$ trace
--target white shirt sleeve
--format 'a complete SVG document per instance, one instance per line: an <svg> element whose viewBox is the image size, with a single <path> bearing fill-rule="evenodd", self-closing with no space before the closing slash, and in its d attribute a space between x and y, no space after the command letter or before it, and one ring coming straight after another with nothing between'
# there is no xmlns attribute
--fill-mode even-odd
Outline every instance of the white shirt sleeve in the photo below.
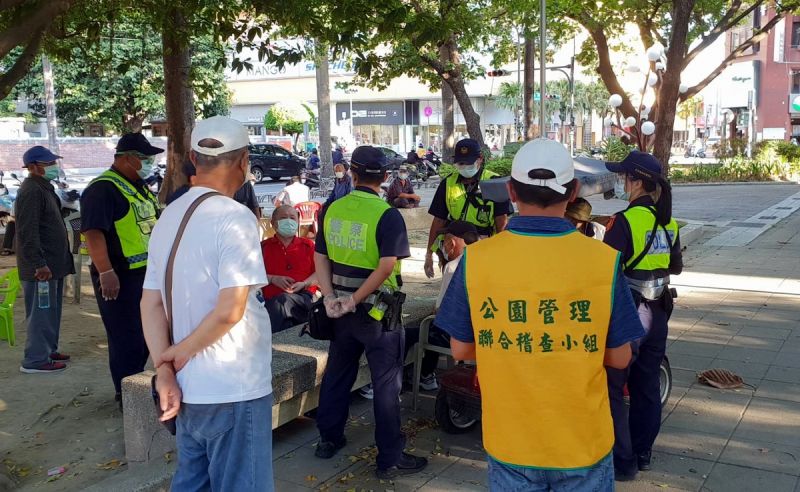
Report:
<svg viewBox="0 0 800 492"><path fill-rule="evenodd" d="M458 257L458 258L447 263L444 268L443 271L442 281L440 291L435 304L435 308L438 310L441 305L441 303L460 260L461 256Z"/></svg>
<svg viewBox="0 0 800 492"><path fill-rule="evenodd" d="M164 268L157 252L155 251L158 246L158 240L153 240L152 234L148 249L148 261L143 288L149 290L162 290L164 283Z"/></svg>
<svg viewBox="0 0 800 492"><path fill-rule="evenodd" d="M218 280L220 289L235 287L250 286L262 287L268 283L264 266L264 262L260 244L260 233L257 221L252 213L244 207L224 218L218 233L217 241L219 248Z"/></svg>

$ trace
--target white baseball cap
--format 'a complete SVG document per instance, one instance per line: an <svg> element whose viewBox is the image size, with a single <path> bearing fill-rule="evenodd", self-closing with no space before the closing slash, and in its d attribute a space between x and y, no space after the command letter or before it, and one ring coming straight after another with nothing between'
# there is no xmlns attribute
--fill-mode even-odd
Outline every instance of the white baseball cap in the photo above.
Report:
<svg viewBox="0 0 800 492"><path fill-rule="evenodd" d="M239 122L230 118L222 116L214 116L197 122L191 134L191 149L200 154L211 156L217 156L224 153L240 149L249 145L249 137L246 128ZM208 147L200 146L199 142L204 139L215 139L223 144L219 147Z"/></svg>
<svg viewBox="0 0 800 492"><path fill-rule="evenodd" d="M511 177L521 183L549 188L563 195L567 190L563 185L568 183L574 179L574 165L570 154L562 144L554 140L539 138L524 144L515 155L512 162ZM550 170L555 174L555 178L547 179L532 178L530 175L531 171L539 169Z"/></svg>

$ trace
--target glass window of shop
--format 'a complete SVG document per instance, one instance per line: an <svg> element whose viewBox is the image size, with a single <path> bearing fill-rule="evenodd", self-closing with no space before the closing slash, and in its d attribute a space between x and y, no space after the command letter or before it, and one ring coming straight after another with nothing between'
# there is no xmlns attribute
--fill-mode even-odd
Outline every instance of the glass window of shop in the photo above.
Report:
<svg viewBox="0 0 800 492"><path fill-rule="evenodd" d="M396 125L356 125L354 129L354 135L357 145L373 145L384 146L394 148L401 145L400 132L400 126Z"/></svg>

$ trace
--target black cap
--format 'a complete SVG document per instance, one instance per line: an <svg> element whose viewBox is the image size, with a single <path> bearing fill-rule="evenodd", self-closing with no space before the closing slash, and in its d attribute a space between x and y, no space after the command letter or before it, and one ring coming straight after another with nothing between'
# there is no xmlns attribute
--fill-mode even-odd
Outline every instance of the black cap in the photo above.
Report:
<svg viewBox="0 0 800 492"><path fill-rule="evenodd" d="M659 160L651 154L633 149L621 162L606 162L606 168L610 171L616 173L625 173L640 179L645 179L650 181L657 182L662 175L662 166Z"/></svg>
<svg viewBox="0 0 800 492"><path fill-rule="evenodd" d="M350 160L351 162L351 169L358 174L364 175L384 173L389 168L385 154L378 148L370 146L359 146L354 150Z"/></svg>
<svg viewBox="0 0 800 492"><path fill-rule="evenodd" d="M480 143L473 139L467 138L459 141L456 145L453 159L455 164L472 164L479 158L482 156Z"/></svg>
<svg viewBox="0 0 800 492"><path fill-rule="evenodd" d="M136 133L128 133L122 136L118 142L116 148L116 153L131 152L137 152L141 154L151 156L164 152L164 149L152 146L147 139L142 133L138 132Z"/></svg>
<svg viewBox="0 0 800 492"><path fill-rule="evenodd" d="M40 163L51 163L62 157L55 154L45 147L41 146L34 146L27 150L23 155L23 168L31 164Z"/></svg>
<svg viewBox="0 0 800 492"><path fill-rule="evenodd" d="M462 238L466 235L471 233L478 237L478 231L474 224L465 221L457 220L451 222L444 228L440 230L440 234L450 234L454 236Z"/></svg>

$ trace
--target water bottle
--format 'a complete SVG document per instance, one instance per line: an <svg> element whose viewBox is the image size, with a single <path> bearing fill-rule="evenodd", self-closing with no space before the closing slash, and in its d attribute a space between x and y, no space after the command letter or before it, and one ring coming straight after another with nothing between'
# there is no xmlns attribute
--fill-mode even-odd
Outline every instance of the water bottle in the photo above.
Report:
<svg viewBox="0 0 800 492"><path fill-rule="evenodd" d="M49 282L45 281L37 281L38 307L41 309L50 309L50 297Z"/></svg>

